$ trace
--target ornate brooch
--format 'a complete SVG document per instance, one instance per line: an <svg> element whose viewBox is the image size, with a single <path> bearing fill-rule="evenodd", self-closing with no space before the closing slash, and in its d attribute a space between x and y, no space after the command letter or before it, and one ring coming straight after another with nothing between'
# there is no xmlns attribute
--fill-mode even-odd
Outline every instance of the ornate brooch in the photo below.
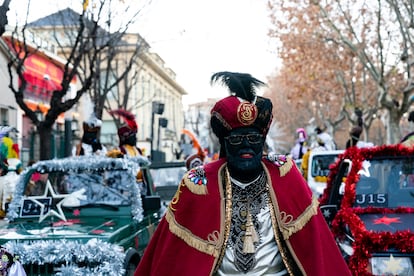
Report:
<svg viewBox="0 0 414 276"><path fill-rule="evenodd" d="M207 177L206 179L204 168L200 166L190 170L187 174L186 178L184 180L185 185L186 185L189 190L196 194L206 194L207 192Z"/></svg>

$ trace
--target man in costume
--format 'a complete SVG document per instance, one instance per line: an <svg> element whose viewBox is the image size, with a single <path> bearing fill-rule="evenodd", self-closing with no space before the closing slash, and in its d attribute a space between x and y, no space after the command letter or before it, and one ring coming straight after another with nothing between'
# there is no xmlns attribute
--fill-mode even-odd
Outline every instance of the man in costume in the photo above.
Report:
<svg viewBox="0 0 414 276"><path fill-rule="evenodd" d="M100 155L104 156L107 152L106 146L102 145L99 139L100 131L102 125L102 121L96 117L94 110L94 105L88 94L83 101L83 106L84 118L86 118L82 125L83 129L83 133L81 141L72 149L72 156L89 155Z"/></svg>
<svg viewBox="0 0 414 276"><path fill-rule="evenodd" d="M307 135L305 129L302 128L298 128L296 131L298 137L295 142L295 144L292 148L290 153L293 159L302 159L303 155L308 151L308 148L306 140L307 140Z"/></svg>
<svg viewBox="0 0 414 276"><path fill-rule="evenodd" d="M185 162L187 170L203 165L205 157L205 155L201 155L198 153L196 153L189 156L185 159Z"/></svg>
<svg viewBox="0 0 414 276"><path fill-rule="evenodd" d="M100 155L104 156L107 151L105 146L100 143L99 137L99 133L101 126L101 120L97 119L93 121L87 121L83 122L83 134L81 142L74 147L72 151L72 155L76 156L85 155Z"/></svg>
<svg viewBox="0 0 414 276"><path fill-rule="evenodd" d="M308 275L317 276L350 275L348 268L318 207L318 200L312 197L312 193L301 174L291 159L281 155L273 154L263 157L264 142L272 119L272 104L270 100L256 95L255 89L264 83L247 74L227 72L220 72L213 75L211 79L212 83L220 81L229 88L231 95L217 102L211 111L211 126L214 133L218 136L220 144L220 158L189 171L183 178L175 195L170 204L166 213L153 236L136 270L135 275L184 275Z"/></svg>
<svg viewBox="0 0 414 276"><path fill-rule="evenodd" d="M121 153L130 157L133 157L142 155L141 149L136 146L137 140L138 125L135 120L135 116L131 113L123 109L118 109L110 111L111 114L117 115L123 118L125 122L122 126L118 128L119 146L119 150Z"/></svg>

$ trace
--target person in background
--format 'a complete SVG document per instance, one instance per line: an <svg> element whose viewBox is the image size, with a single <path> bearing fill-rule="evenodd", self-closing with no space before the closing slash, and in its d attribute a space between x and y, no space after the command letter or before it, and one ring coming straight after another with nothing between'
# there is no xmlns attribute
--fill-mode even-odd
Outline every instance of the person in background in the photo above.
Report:
<svg viewBox="0 0 414 276"><path fill-rule="evenodd" d="M18 180L20 172L23 170L22 163L19 157L20 150L18 144L13 141L12 137L10 137L10 133L15 133L18 131L14 128L9 126L0 126L0 218L4 218L6 213L6 206L11 200L14 193L15 187Z"/></svg>
<svg viewBox="0 0 414 276"><path fill-rule="evenodd" d="M82 138L79 144L75 146L72 150L72 156L91 155L99 155L103 156L108 152L105 146L101 144L99 138L102 121L95 116L94 105L90 99L88 95L87 95L83 103L84 107L83 107L86 119L82 125L83 129L83 133Z"/></svg>
<svg viewBox="0 0 414 276"><path fill-rule="evenodd" d="M16 164L20 162L19 156L20 152L18 144L14 142L12 138L10 137L10 133L14 133L18 131L14 127L8 126L0 126L0 159L2 170L2 175L8 174L9 164L10 163ZM22 170L21 166L15 168L18 174Z"/></svg>
<svg viewBox="0 0 414 276"><path fill-rule="evenodd" d="M348 268L318 207L318 200L312 196L312 192L292 160L283 155L271 154L263 156L265 138L272 120L272 104L269 99L256 95L256 89L265 84L247 73L219 72L212 75L211 84L219 82L229 89L231 95L218 101L211 111L210 125L220 144L220 154L219 159L189 170L183 177L166 213L157 228L135 272L135 276L176 275L186 276L201 275L295 275L327 276L336 275L350 275Z"/></svg>
<svg viewBox="0 0 414 276"><path fill-rule="evenodd" d="M296 140L295 144L291 150L290 155L291 153L292 158L296 160L297 159L302 159L303 155L308 151L308 147L306 142L307 138L307 135L305 129L301 128L298 128L296 131L298 137Z"/></svg>
<svg viewBox="0 0 414 276"><path fill-rule="evenodd" d="M307 179L309 164L309 157L312 151L314 152L321 151L335 150L336 146L331 136L323 131L322 130L321 128L317 127L315 129L316 139L316 143L312 143L312 145L308 150L303 156L302 158L301 167L302 175L303 175L305 179Z"/></svg>
<svg viewBox="0 0 414 276"><path fill-rule="evenodd" d="M123 109L111 110L109 114L117 115L123 118L125 122L123 125L118 128L119 146L118 150L122 151L122 154L126 155L130 157L140 156L144 155L141 149L137 147L137 138L138 126L135 120L135 116L131 113Z"/></svg>
<svg viewBox="0 0 414 276"><path fill-rule="evenodd" d="M192 154L185 159L185 162L187 170L189 170L196 167L204 165L205 155L201 155L198 153L194 153L196 154Z"/></svg>
<svg viewBox="0 0 414 276"><path fill-rule="evenodd" d="M357 124L351 128L351 129L349 132L350 138L347 140L346 145L346 149L350 148L348 147L356 146L360 138L360 136L363 130L363 122L362 111L358 109L356 109L355 112L355 114L357 118Z"/></svg>
<svg viewBox="0 0 414 276"><path fill-rule="evenodd" d="M358 125L354 126L353 126L349 132L350 138L347 140L346 145L346 149L353 146L357 146L358 142L359 142L360 136L362 132L362 127Z"/></svg>
<svg viewBox="0 0 414 276"><path fill-rule="evenodd" d="M99 139L99 134L101 126L101 120L97 119L95 120L83 121L83 134L80 143L73 148L72 153L73 156L90 155L105 155L107 151L106 146L102 145Z"/></svg>
<svg viewBox="0 0 414 276"><path fill-rule="evenodd" d="M401 143L404 145L409 147L414 145L414 130L403 137L400 142ZM409 114L408 118L408 122L410 125L414 124L414 111L411 111ZM412 127L411 128L412 130Z"/></svg>
<svg viewBox="0 0 414 276"><path fill-rule="evenodd" d="M312 149L328 150L336 150L336 145L334 140L331 135L330 135L320 128L318 127L315 128L316 137L316 141L317 145L316 146L312 146Z"/></svg>
<svg viewBox="0 0 414 276"><path fill-rule="evenodd" d="M27 186L26 185L25 194L27 196L38 196L43 195L45 190L46 186L49 176L49 174L47 173L34 172L31 176L30 180Z"/></svg>
<svg viewBox="0 0 414 276"><path fill-rule="evenodd" d="M375 145L374 144L370 142L360 141L360 137L363 131L363 115L362 110L356 108L355 113L355 114L357 118L357 124L353 126L349 132L350 138L347 140L346 145L346 149L353 146L357 146L359 148L367 147L371 147Z"/></svg>

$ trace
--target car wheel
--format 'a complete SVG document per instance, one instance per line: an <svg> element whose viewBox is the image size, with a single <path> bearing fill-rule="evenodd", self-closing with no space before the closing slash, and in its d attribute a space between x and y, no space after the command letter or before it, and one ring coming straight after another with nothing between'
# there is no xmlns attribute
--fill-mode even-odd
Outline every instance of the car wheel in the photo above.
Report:
<svg viewBox="0 0 414 276"><path fill-rule="evenodd" d="M130 262L129 262L125 268L126 269L125 274L125 276L133 276L135 272L137 265L137 264Z"/></svg>

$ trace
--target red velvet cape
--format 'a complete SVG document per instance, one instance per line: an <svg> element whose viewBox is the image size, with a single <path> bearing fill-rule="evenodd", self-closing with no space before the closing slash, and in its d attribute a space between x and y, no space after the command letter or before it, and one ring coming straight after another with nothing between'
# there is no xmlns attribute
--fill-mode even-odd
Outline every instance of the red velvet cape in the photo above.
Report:
<svg viewBox="0 0 414 276"><path fill-rule="evenodd" d="M156 276L171 275L189 276L200 275L212 275L218 259L218 253L223 245L225 220L224 197L224 185L220 184L219 170L224 167L226 160L222 159L204 165L206 183L186 185L184 179L189 178L189 174L185 175L174 198L169 207L170 218L167 213L157 228L134 275L145 276L152 275ZM303 274L315 276L351 275L345 262L321 213L317 207L316 214L299 230L291 234L286 242L289 250ZM294 164L286 175L281 177L279 167L267 160L263 160L266 168L270 175L272 185L270 192L277 217L279 211L297 218L312 204L312 194L306 182ZM186 233L192 236L190 242L181 237L175 233ZM206 192L199 192L199 187L206 188ZM196 248L199 243L209 246ZM197 182L198 178L192 181Z"/></svg>

